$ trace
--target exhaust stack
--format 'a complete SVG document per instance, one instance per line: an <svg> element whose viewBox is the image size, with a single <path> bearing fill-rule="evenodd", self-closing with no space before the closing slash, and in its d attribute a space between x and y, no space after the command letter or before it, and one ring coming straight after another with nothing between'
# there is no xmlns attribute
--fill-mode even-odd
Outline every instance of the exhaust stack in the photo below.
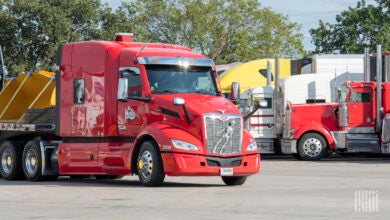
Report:
<svg viewBox="0 0 390 220"><path fill-rule="evenodd" d="M369 48L367 47L365 48L364 49L364 81L369 82L371 80L370 77L370 59Z"/></svg>
<svg viewBox="0 0 390 220"><path fill-rule="evenodd" d="M267 61L267 84L265 85L271 85L272 71L271 67L272 69L271 63L268 59Z"/></svg>
<svg viewBox="0 0 390 220"><path fill-rule="evenodd" d="M382 122L381 118L382 98L381 86L382 82L382 58L381 45L377 45L377 60L376 67L377 73L376 71L377 77L376 75L377 81L377 87L376 91L377 95L376 117L376 131L378 134L381 130L381 122Z"/></svg>

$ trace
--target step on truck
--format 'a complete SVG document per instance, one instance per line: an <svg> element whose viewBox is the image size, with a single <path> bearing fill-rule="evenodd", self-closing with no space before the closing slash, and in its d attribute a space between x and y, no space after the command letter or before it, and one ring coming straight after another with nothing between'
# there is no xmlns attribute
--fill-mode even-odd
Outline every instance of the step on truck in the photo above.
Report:
<svg viewBox="0 0 390 220"><path fill-rule="evenodd" d="M138 175L141 184L148 186L157 186L162 184L166 175L173 176L221 176L224 183L228 185L242 185L247 177L260 172L260 158L254 138L243 127L243 119L238 109L231 101L223 98L214 63L210 60L186 47L167 44L133 42L132 35L118 34L115 41L93 41L69 43L62 46L58 53L58 62L59 70L56 74L43 71L35 73L23 73L19 77L8 79L0 95L0 176L7 180L26 179L31 181L54 180L59 176L109 178L116 178L126 175ZM231 84L234 91L239 91L237 84ZM233 98L238 96L233 92Z"/></svg>

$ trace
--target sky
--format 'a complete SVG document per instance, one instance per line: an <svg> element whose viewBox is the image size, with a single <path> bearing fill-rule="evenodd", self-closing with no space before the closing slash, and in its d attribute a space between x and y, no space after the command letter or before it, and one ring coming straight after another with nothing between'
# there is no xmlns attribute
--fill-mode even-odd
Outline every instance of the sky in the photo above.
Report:
<svg viewBox="0 0 390 220"><path fill-rule="evenodd" d="M309 30L313 28L317 28L319 24L319 20L333 24L336 22L335 17L343 11L348 9L348 7L356 7L358 0L260 0L263 7L269 7L274 11L282 14L289 17L291 22L295 22L302 25L302 34L304 35L303 44L305 50L313 50L315 49L314 45L311 41L312 39L310 35ZM121 0L102 0L103 3L107 2L112 8L117 8L120 4ZM368 4L376 2L373 0L365 0Z"/></svg>

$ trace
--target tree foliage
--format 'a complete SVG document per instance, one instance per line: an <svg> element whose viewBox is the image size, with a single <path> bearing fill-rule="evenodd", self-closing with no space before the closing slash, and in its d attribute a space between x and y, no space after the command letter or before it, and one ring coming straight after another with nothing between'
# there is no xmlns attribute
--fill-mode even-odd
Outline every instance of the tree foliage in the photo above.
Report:
<svg viewBox="0 0 390 220"><path fill-rule="evenodd" d="M55 68L56 54L58 47L67 42L93 39L92 38L97 35L98 21L98 11L100 4L100 0L70 0L66 1L58 0L5 0L1 8L0 15L0 43L3 47L4 59L8 69L11 74L16 74L22 71L33 71L37 69L43 69L52 70Z"/></svg>
<svg viewBox="0 0 390 220"><path fill-rule="evenodd" d="M268 8L263 8L258 0L137 0L123 1L120 7L114 10L106 4L102 5L100 0L0 0L0 45L2 45L6 65L9 72L13 74L23 71L33 71L39 69L53 70L55 67L56 51L63 43L95 39L112 40L116 32L133 32L135 40L147 42L161 42L188 46L214 60L219 64L237 61L246 61L262 58L271 58L276 56L291 57L300 56L303 52L302 35L298 24L289 21L288 17L274 12Z"/></svg>
<svg viewBox="0 0 390 220"><path fill-rule="evenodd" d="M368 5L365 0L359 0L355 8L351 7L336 17L336 24L326 23L320 20L318 28L309 30L316 48L316 53L333 53L337 52L342 53L363 53L364 47L368 47L372 50L375 50L377 44L381 44L384 49L390 49L390 1L386 0L376 0L376 5Z"/></svg>
<svg viewBox="0 0 390 220"><path fill-rule="evenodd" d="M136 24L134 28L137 39L144 41L154 41L185 45L190 47L204 54L208 57L214 59L216 63L227 63L237 61L248 61L254 59L279 56L289 57L300 56L303 52L303 47L302 42L303 36L300 32L300 26L296 23L290 22L288 17L282 15L274 12L267 8L262 8L258 0L253 0L188 0L184 1L178 0L137 0L130 3L123 3L120 11L124 10L136 12L134 15Z"/></svg>

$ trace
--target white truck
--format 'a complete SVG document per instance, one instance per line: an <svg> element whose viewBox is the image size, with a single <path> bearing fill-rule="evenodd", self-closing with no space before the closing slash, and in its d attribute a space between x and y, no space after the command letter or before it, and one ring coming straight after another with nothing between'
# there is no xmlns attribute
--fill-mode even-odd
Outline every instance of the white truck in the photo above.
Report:
<svg viewBox="0 0 390 220"><path fill-rule="evenodd" d="M338 90L345 80L355 81L361 81L364 77L364 62L363 55L341 55L336 59L338 55L317 55L315 61L310 65L316 64L318 73L296 75L279 80L277 80L277 92L272 85L262 86L249 89L242 93L240 99L240 109L242 114L246 115L245 125L247 130L255 137L257 144L262 154L269 154L280 153L280 138L282 135L285 109L287 102L295 104L303 103L326 102L336 102L338 99ZM351 69L358 72L352 73L347 71L338 73L337 68L342 71ZM344 60L346 67L341 68L340 60ZM258 107L255 105L262 100L262 105ZM329 64L325 64L324 60L328 60ZM326 68L330 72L324 72ZM354 62L358 59L361 62ZM334 67L333 71L329 70Z"/></svg>

